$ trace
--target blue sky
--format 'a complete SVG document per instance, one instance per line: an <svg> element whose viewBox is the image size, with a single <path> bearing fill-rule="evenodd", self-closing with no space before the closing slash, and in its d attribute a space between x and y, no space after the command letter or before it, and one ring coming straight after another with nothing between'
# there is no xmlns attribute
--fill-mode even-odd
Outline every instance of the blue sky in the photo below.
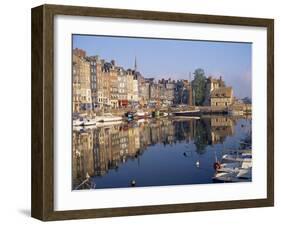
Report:
<svg viewBox="0 0 281 226"><path fill-rule="evenodd" d="M85 50L88 56L94 55L98 55L102 58L108 61L114 59L119 66L123 66L126 69L134 67L135 56L137 59L137 67L144 77L153 77L157 79L163 78L184 79L189 79L189 73L193 74L194 70L198 68L204 69L206 77L210 75L217 77L222 76L227 85L234 87L234 95L240 98L247 96L251 97L252 65L252 45L248 43L218 42L202 41L181 40L134 38L86 35L73 35L73 48L80 48Z"/></svg>

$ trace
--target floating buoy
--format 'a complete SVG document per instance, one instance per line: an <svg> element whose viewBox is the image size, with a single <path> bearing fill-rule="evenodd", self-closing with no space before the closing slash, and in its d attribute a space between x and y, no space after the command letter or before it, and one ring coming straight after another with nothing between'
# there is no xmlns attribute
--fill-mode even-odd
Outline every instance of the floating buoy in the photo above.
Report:
<svg viewBox="0 0 281 226"><path fill-rule="evenodd" d="M136 185L136 181L134 180L131 181L131 186L134 187Z"/></svg>

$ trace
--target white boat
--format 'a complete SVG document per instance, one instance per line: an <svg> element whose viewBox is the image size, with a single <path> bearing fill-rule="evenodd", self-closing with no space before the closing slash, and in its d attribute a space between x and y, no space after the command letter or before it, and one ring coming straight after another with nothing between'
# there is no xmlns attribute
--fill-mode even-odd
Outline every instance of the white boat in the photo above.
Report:
<svg viewBox="0 0 281 226"><path fill-rule="evenodd" d="M106 113L102 116L96 116L95 118L96 122L100 122L98 123L105 122L109 122L118 121L122 121L122 117L118 116L114 116L110 113Z"/></svg>
<svg viewBox="0 0 281 226"><path fill-rule="evenodd" d="M84 130L84 127L82 126L74 126L73 129L73 131L75 131L79 132Z"/></svg>
<svg viewBox="0 0 281 226"><path fill-rule="evenodd" d="M240 169L238 174L237 175L238 178L241 179L248 179L248 180L252 179L252 168L248 168L250 169Z"/></svg>
<svg viewBox="0 0 281 226"><path fill-rule="evenodd" d="M120 121L113 121L101 122L97 122L96 127L104 127L118 125L122 123L122 121L118 120Z"/></svg>
<svg viewBox="0 0 281 226"><path fill-rule="evenodd" d="M248 154L234 155L230 154L226 154L222 156L222 162L224 163L239 162L251 162L252 160L252 155L247 153Z"/></svg>
<svg viewBox="0 0 281 226"><path fill-rule="evenodd" d="M244 169L234 170L227 172L220 172L216 173L214 177L213 178L214 181L225 182L247 182L252 180L252 168L247 168L249 169Z"/></svg>
<svg viewBox="0 0 281 226"><path fill-rule="evenodd" d="M219 164L219 167L215 170L218 172L237 172L237 174L240 170L244 169L248 169L252 168L252 161L246 161L248 160L241 162L235 162Z"/></svg>
<svg viewBox="0 0 281 226"><path fill-rule="evenodd" d="M148 117L149 115L149 113L147 112L142 111L138 111L134 114L138 117L141 118Z"/></svg>
<svg viewBox="0 0 281 226"><path fill-rule="evenodd" d="M200 114L200 110L198 109L194 109L196 110L189 110L174 112L174 115L177 116L193 116L198 115Z"/></svg>
<svg viewBox="0 0 281 226"><path fill-rule="evenodd" d="M219 164L219 167L215 170L218 172L231 172L237 169L239 169L240 166L241 168L241 163L239 162L233 162L231 163L227 163Z"/></svg>
<svg viewBox="0 0 281 226"><path fill-rule="evenodd" d="M79 126L83 125L84 121L84 119L83 118L80 118L73 120L73 126Z"/></svg>
<svg viewBox="0 0 281 226"><path fill-rule="evenodd" d="M143 118L142 119L138 119L137 122L138 124L143 123L149 120Z"/></svg>
<svg viewBox="0 0 281 226"><path fill-rule="evenodd" d="M198 116L186 116L182 115L180 116L174 116L173 119L178 119L181 120L179 119L186 120L200 120L200 117Z"/></svg>
<svg viewBox="0 0 281 226"><path fill-rule="evenodd" d="M84 121L82 125L85 126L95 125L96 124L96 120L94 119L86 119L88 118L84 119Z"/></svg>

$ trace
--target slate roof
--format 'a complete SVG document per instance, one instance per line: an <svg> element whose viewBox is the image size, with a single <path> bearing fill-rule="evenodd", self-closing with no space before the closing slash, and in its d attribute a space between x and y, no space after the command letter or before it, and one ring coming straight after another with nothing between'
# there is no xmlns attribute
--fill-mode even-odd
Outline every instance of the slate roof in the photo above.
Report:
<svg viewBox="0 0 281 226"><path fill-rule="evenodd" d="M222 87L214 89L211 93L211 98L231 98L232 96L232 91L233 93L232 87Z"/></svg>

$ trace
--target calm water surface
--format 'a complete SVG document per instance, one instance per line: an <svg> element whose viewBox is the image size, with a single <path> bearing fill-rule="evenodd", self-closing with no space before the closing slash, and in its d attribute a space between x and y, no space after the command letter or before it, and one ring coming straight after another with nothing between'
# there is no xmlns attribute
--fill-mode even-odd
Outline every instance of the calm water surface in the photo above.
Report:
<svg viewBox="0 0 281 226"><path fill-rule="evenodd" d="M129 123L121 123L102 127L82 128L73 129L72 189L87 189L131 187L133 181L137 187L146 186L176 185L189 184L200 184L213 183L212 178L215 172L213 166L214 162L218 160L230 149L237 149L242 148L241 143L246 139L251 141L251 119L223 116L206 117L200 118L173 118L145 120L134 121Z"/></svg>

